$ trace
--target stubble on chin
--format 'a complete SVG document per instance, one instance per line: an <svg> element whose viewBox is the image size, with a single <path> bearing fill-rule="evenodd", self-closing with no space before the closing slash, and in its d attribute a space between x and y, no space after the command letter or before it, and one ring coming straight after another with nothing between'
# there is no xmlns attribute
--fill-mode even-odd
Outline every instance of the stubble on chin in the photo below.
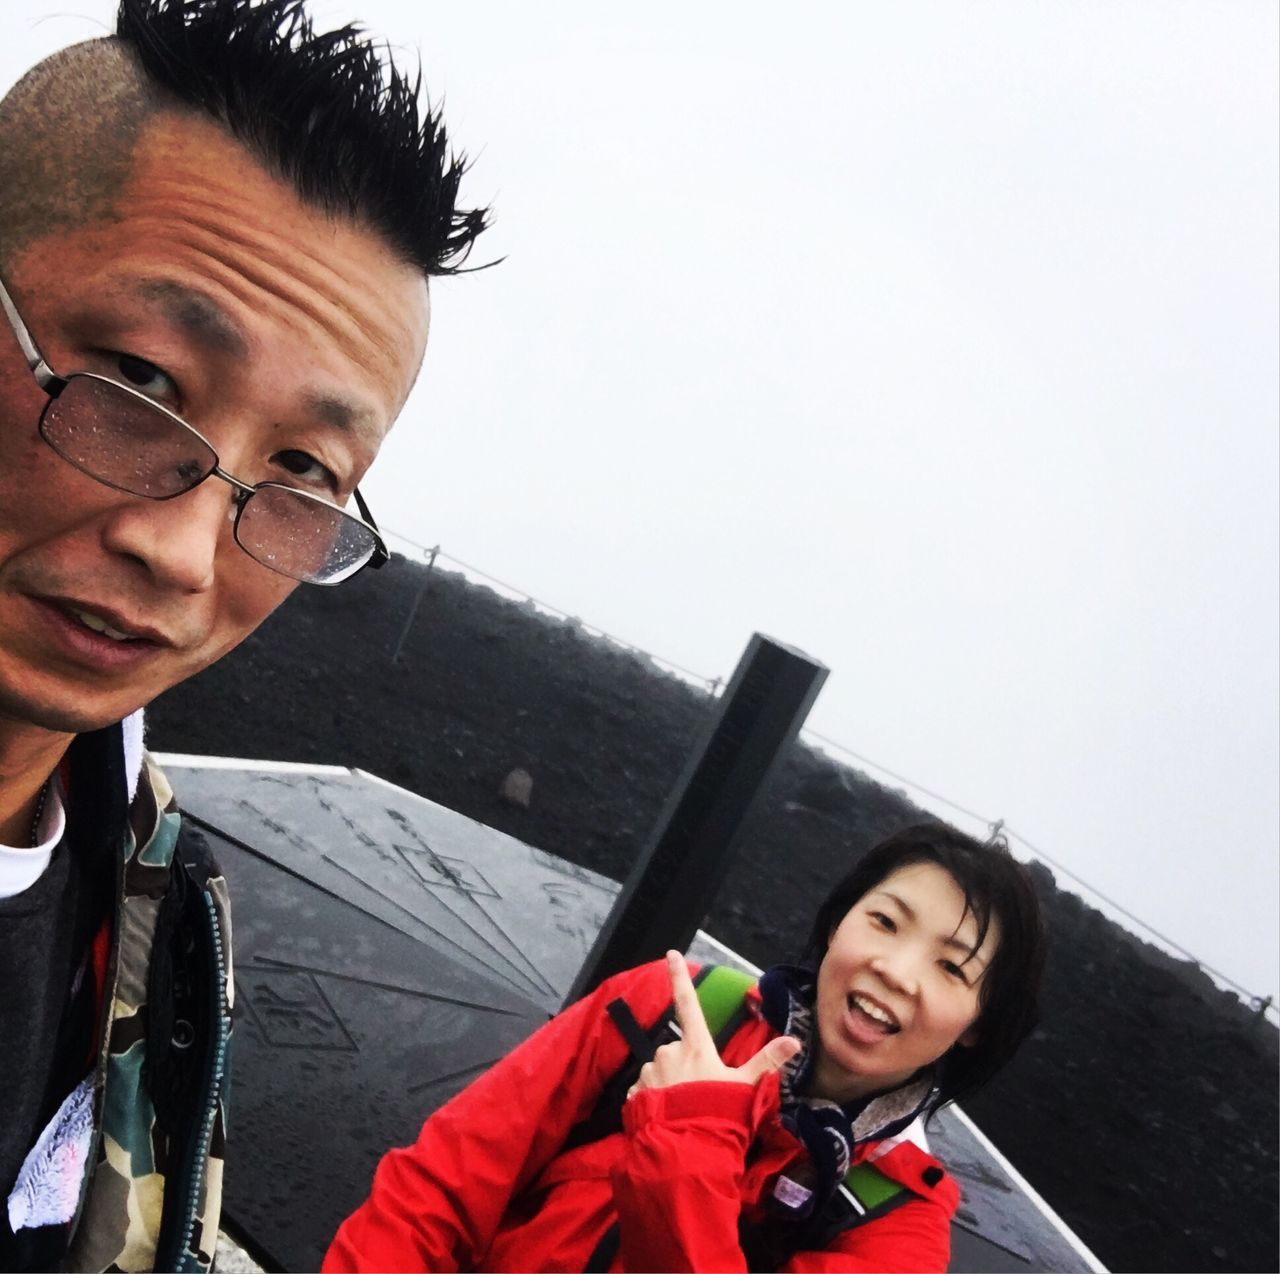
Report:
<svg viewBox="0 0 1280 1274"><path fill-rule="evenodd" d="M0 681L0 736L17 732L34 732L67 737L89 732L111 725L129 715L136 708L101 708L96 711L82 704L52 702L33 693L17 693Z"/></svg>

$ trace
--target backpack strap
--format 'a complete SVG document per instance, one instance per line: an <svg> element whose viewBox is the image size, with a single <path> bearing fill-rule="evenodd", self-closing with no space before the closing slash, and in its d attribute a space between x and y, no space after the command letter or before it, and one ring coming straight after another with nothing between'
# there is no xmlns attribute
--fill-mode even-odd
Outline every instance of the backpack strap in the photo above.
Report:
<svg viewBox="0 0 1280 1274"><path fill-rule="evenodd" d="M631 1056L606 1083L594 1110L570 1130L561 1153L601 1139L621 1129L621 1113L627 1094L645 1063L651 1061L658 1047L681 1036L672 1002L647 1032L642 1028L624 999L612 1000L605 1010L631 1049ZM755 977L726 966L706 965L693 978L701 1009L718 1051L722 1049L748 1016L747 992L755 983ZM620 1230L616 1221L605 1230L584 1267L585 1274L604 1274L614 1261L620 1244Z"/></svg>
<svg viewBox="0 0 1280 1274"><path fill-rule="evenodd" d="M703 968L694 980L701 1009L719 1052L750 1015L747 994L757 981L752 975L728 966L709 965Z"/></svg>
<svg viewBox="0 0 1280 1274"><path fill-rule="evenodd" d="M655 1041L641 1026L624 1000L619 998L610 1002L606 1007L606 1012L629 1047L632 1061L637 1061L641 1066L652 1059L656 1051Z"/></svg>
<svg viewBox="0 0 1280 1274"><path fill-rule="evenodd" d="M834 1193L848 1207L852 1209L855 1219L851 1224L860 1224L880 1216L912 1198L914 1193L907 1187L887 1176L871 1162L864 1161L852 1167ZM852 1228L851 1225L843 1225L842 1229Z"/></svg>
<svg viewBox="0 0 1280 1274"><path fill-rule="evenodd" d="M915 1197L912 1190L891 1179L872 1163L864 1162L852 1167L819 1211L804 1219L791 1219L770 1211L751 1223L744 1218L740 1224L739 1239L750 1270L779 1270L800 1251L826 1252L841 1234L876 1220Z"/></svg>
<svg viewBox="0 0 1280 1274"><path fill-rule="evenodd" d="M819 1251L826 1250L840 1234L876 1220L916 1197L914 1192L888 1176L871 1162L864 1161L850 1168L820 1211L794 1230L788 1237L793 1245L786 1259L796 1251L804 1249Z"/></svg>
<svg viewBox="0 0 1280 1274"><path fill-rule="evenodd" d="M766 1225L764 1233L756 1226L741 1235L745 1249L757 1258L750 1267L776 1269L799 1250L824 1251L839 1234L877 1219L915 1197L913 1191L890 1178L871 1162L865 1161L851 1168L821 1211L799 1226ZM672 1003L646 1033L624 1000L618 998L605 1009L630 1047L631 1056L606 1084L594 1111L569 1132L563 1150L574 1149L620 1130L622 1106L643 1065L651 1060L658 1046L680 1036ZM718 1051L722 1050L750 1014L747 992L757 983L755 977L728 966L707 965L693 979L703 1014ZM620 1237L616 1223L606 1229L584 1268L590 1274L608 1269L616 1256ZM760 1265L762 1239L769 1253Z"/></svg>
<svg viewBox="0 0 1280 1274"><path fill-rule="evenodd" d="M605 1010L629 1046L630 1056L606 1083L593 1110L570 1130L562 1147L562 1152L596 1141L621 1130L621 1113L628 1091L635 1082L643 1065L652 1059L658 1047L679 1037L679 1029L675 1021L674 1004L670 1004L647 1031L637 1020L626 1001L618 997ZM751 976L725 966L706 965L693 978L699 1000L718 1049L735 1033L747 1014L746 993L756 980Z"/></svg>

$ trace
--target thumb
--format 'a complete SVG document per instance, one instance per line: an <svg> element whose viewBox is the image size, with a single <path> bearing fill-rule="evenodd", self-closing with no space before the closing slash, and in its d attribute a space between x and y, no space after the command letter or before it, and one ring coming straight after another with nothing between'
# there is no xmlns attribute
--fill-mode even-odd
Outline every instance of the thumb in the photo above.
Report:
<svg viewBox="0 0 1280 1274"><path fill-rule="evenodd" d="M755 1083L768 1073L779 1070L797 1054L801 1051L802 1046L799 1040L788 1036L781 1036L769 1042L743 1066L739 1070L740 1077L744 1082Z"/></svg>

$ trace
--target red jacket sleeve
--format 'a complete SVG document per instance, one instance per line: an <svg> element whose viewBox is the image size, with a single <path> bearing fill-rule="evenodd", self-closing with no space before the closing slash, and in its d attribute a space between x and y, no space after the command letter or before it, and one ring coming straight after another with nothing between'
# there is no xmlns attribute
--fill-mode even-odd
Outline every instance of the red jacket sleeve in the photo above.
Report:
<svg viewBox="0 0 1280 1274"><path fill-rule="evenodd" d="M639 1091L623 1108L627 1147L612 1171L613 1196L618 1215L620 1260L624 1271L745 1271L746 1263L737 1239L743 1166L752 1138L760 1086L778 1081L773 1075L754 1085L715 1081L693 1082Z"/></svg>
<svg viewBox="0 0 1280 1274"><path fill-rule="evenodd" d="M620 1264L626 1271L746 1271L747 1263L738 1238L743 1166L760 1119L776 1106L777 1076L768 1076L755 1086L716 1082L690 1083L639 1092L623 1109L627 1148L611 1174L618 1215ZM881 1217L838 1236L826 1251L799 1251L782 1267L789 1271L946 1271L950 1249L949 1219L954 1207L954 1184L946 1179L939 1198L916 1198Z"/></svg>
<svg viewBox="0 0 1280 1274"><path fill-rule="evenodd" d="M657 964L616 976L552 1020L426 1120L416 1144L387 1152L378 1166L369 1198L341 1225L324 1259L323 1270L453 1270L471 1268L487 1249L510 1202L559 1150L571 1128L594 1108L604 1082L624 1063L628 1048L606 1015L606 1005L622 993L639 1013L652 998L655 1017L670 997L665 965Z"/></svg>

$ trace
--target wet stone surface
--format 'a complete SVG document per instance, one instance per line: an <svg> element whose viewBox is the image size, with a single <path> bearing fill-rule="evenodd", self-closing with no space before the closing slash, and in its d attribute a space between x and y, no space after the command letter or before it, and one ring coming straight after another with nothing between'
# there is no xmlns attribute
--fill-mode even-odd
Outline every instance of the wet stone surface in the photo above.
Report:
<svg viewBox="0 0 1280 1274"><path fill-rule="evenodd" d="M359 766L550 853L617 879L624 877L696 737L706 697L639 657L437 570L396 663L390 662L421 581L421 568L398 561L337 590L301 589L237 652L153 705L149 742L156 749ZM1132 939L1039 871L1035 873L1053 936L1042 1027L1006 1072L966 1108L1001 1149L1112 1269L1256 1270L1277 1268L1277 1034L1197 971ZM795 957L825 888L875 839L920 816L904 797L799 746L744 830L738 859L704 926L759 965ZM529 808L513 806L498 796L503 778L519 766L533 778ZM837 666L839 652L814 651Z"/></svg>
<svg viewBox="0 0 1280 1274"><path fill-rule="evenodd" d="M189 821L199 826L238 888L234 941L237 1018L234 1135L229 1146L224 1216L271 1268L315 1268L340 1220L361 1200L382 1151L413 1139L421 1120L537 1026L562 1001L617 891L614 883L362 772L285 772L167 763ZM943 1112L930 1135L960 1183L966 1202L954 1234L953 1271L1088 1268L955 1113ZM690 953L697 962L742 964L736 955L700 933ZM427 871L398 842L410 842L431 860ZM379 841L391 826L398 841Z"/></svg>

